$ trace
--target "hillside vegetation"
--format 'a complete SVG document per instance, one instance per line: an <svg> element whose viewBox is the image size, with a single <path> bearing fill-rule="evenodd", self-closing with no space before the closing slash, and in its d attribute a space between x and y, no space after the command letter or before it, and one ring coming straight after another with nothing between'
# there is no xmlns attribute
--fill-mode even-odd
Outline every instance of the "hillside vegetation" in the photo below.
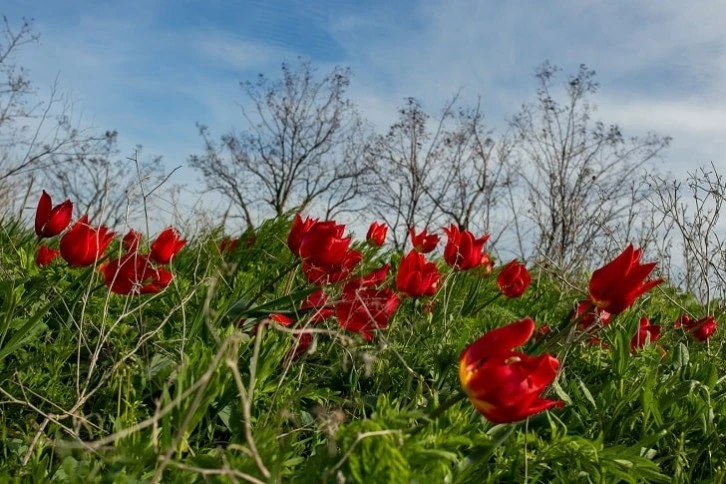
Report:
<svg viewBox="0 0 726 484"><path fill-rule="evenodd" d="M6 220L0 239L0 457L0 474L25 482L507 482L722 482L726 474L726 395L722 332L695 299L652 277L653 266L629 246L617 260L592 274L567 274L492 259L485 238L449 226L433 252L397 252L380 245L387 231L373 227L367 240L348 240L345 226L297 216L273 218L237 240L213 232L187 241L173 229L150 239L136 234L105 234L109 245L103 250L104 231L73 218L49 201L39 204L35 233ZM416 250L430 249L435 239L415 236Z"/></svg>

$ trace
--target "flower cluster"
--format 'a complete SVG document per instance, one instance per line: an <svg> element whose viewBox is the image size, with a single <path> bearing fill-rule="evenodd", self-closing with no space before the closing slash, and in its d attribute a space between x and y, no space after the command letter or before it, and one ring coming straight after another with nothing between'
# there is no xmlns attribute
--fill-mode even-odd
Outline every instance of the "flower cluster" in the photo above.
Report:
<svg viewBox="0 0 726 484"><path fill-rule="evenodd" d="M124 251L123 256L110 260L106 260L106 251L114 239L115 233L104 225L96 226L92 225L86 213L69 228L73 217L73 204L69 199L54 207L50 195L43 191L36 210L35 221L35 232L39 238L50 238L61 235L57 250L44 244L39 246L36 256L36 263L40 266L47 266L59 257L63 258L70 267L87 267L96 264L103 275L104 282L111 292L124 295L158 293L172 281L172 273L161 266L169 264L174 256L187 244L174 229L168 228L161 232L152 243L148 254L140 254L138 250L142 237L138 231L131 230L121 239L121 246Z"/></svg>
<svg viewBox="0 0 726 484"><path fill-rule="evenodd" d="M341 328L360 334L367 341L372 341L375 331L387 330L403 297L427 298L437 294L443 274L435 262L425 256L436 249L441 236L425 229L418 233L412 227L409 232L412 249L400 260L395 275L395 289L386 283L392 265L386 264L362 276L353 276L363 254L351 248L351 238L345 235L345 226L332 221L322 221L296 214L286 241L290 251L301 260L303 273L307 281L320 287L304 300L297 311L307 314L305 322L270 315L269 319L288 327L305 324L317 324L334 317ZM527 340L533 334L527 321L499 334L497 329L462 353L462 385L478 408L493 421L512 421L562 403L540 399L540 394L556 374L557 360L550 356L532 357L513 352L513 348ZM475 237L470 231L452 225L444 229L447 239L443 256L444 262L456 272L484 268L482 275L490 274L493 264L484 246L490 236ZM522 296L531 282L531 277L525 266L516 260L501 269L497 282L500 292L511 299ZM367 245L382 247L389 228L384 224L372 222L366 235ZM312 339L303 326L299 331L291 357L298 357L312 345ZM490 368L501 373L501 379L491 381L494 386L482 392ZM421 305L431 312L435 306L431 300ZM516 393L516 386L528 386L526 393ZM512 345L511 334L517 334L521 342ZM495 390L495 385L506 385L505 393ZM505 335L503 341L497 334Z"/></svg>
<svg viewBox="0 0 726 484"><path fill-rule="evenodd" d="M447 240L437 260L440 234L408 227L411 249L406 253L383 261L388 225L375 221L369 226L364 243L354 244L343 223L295 215L287 239L287 246L297 260L291 267L289 282L300 276L308 287L307 296L291 308L254 319L254 337L262 337L266 327L293 333L295 343L286 356L287 362L314 350L315 333L325 332L322 325L335 324L369 342L395 324L396 313L403 302L424 311L431 321L443 311L436 304L448 304L450 292L437 300L436 295L447 280L473 279L478 285L489 279L493 300L502 296L510 299L523 297L533 281L526 264L515 259L496 268L488 247L489 234L476 234L455 223L441 229ZM463 394L484 417L495 424L515 422L562 405L562 401L548 398L548 389L557 377L561 362L547 350L569 338L606 347L598 332L635 304L637 299L664 281L650 278L656 263L641 263L642 251L630 245L618 256L592 273L585 298L579 301L563 322L566 332L542 323L538 329L530 317L490 330L464 348L459 357L458 374ZM73 203L68 199L54 206L50 195L43 190L35 214L34 229L39 240L58 238L57 245L39 244L35 262L44 267L61 257L70 267L97 267L109 292L124 295L156 294L168 287L174 277L169 266L187 243L177 231L169 226L146 244L141 233L130 229L117 243L119 256L106 255L117 234L108 227L93 224L86 213L73 222ZM696 319L685 313L674 324L674 328L685 332L696 341L707 341L718 328L713 316ZM629 343L631 354L660 339L663 327L642 315ZM224 238L217 247L222 256L236 252L240 241L248 246L255 243L254 233L245 239ZM376 269L365 268L364 253L377 255ZM466 303L471 313L484 306ZM245 314L258 314L261 305Z"/></svg>

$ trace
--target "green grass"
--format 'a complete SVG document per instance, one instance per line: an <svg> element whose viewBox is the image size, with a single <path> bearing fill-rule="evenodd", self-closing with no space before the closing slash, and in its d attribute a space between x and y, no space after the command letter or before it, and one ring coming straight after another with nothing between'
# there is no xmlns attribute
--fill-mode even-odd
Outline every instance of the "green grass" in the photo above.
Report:
<svg viewBox="0 0 726 484"><path fill-rule="evenodd" d="M288 329L267 325L256 338L251 327L272 311L297 316L300 302L311 290L285 243L290 220L277 218L259 227L254 245L223 256L216 250L219 237L212 233L192 241L172 262L173 283L160 295L127 297L109 293L96 269L69 269L61 260L41 269L34 264L36 237L16 225L4 224L0 243L0 474L21 482L331 482L389 483L474 482L723 482L726 477L726 371L721 328L708 343L695 342L671 326L684 307L701 315L693 298L666 287L653 290L601 332L611 349L582 344L552 348L563 368L546 397L564 400L567 405L514 424L496 426L482 418L466 399L446 406L461 393L457 373L459 354L465 346L489 330L530 315L538 323L561 329L573 304L584 296L588 280L576 281L583 291L563 290L557 278L533 270L533 283L521 299L498 298L482 309L497 293L495 278L476 271L453 274L441 263L445 281L430 312L423 301L404 298L387 331L378 334L371 343L338 327L334 318L316 327L313 349L292 363L286 356L296 339ZM659 343L666 356L653 344L631 356L629 343L642 314L664 327ZM401 256L359 247L366 252L360 273L391 260L395 267Z"/></svg>

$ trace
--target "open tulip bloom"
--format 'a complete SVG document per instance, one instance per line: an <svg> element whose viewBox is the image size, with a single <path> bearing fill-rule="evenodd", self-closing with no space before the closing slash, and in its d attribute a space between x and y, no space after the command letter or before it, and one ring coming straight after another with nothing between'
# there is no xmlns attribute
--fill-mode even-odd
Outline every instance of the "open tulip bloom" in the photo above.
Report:
<svg viewBox="0 0 726 484"><path fill-rule="evenodd" d="M155 294L168 286L172 279L172 274L162 267L154 267L149 257L134 252L126 254L105 264L102 268L105 284L112 292L123 295L146 294Z"/></svg>
<svg viewBox="0 0 726 484"><path fill-rule="evenodd" d="M178 232L172 228L168 227L160 233L151 245L150 258L155 262L162 264L168 264L171 260L186 244L186 240L182 240Z"/></svg>
<svg viewBox="0 0 726 484"><path fill-rule="evenodd" d="M489 263L489 256L484 250L484 245L490 237L488 233L479 238L475 238L473 234L468 230L460 231L456 225L452 224L449 228L444 228L444 231L447 235L447 242L444 252L444 259L450 267L460 270L469 270Z"/></svg>
<svg viewBox="0 0 726 484"><path fill-rule="evenodd" d="M426 253L432 252L437 246L440 239L439 235L435 234L429 234L425 228L418 234L415 233L415 229L412 227L408 230L413 247L417 252Z"/></svg>
<svg viewBox="0 0 726 484"><path fill-rule="evenodd" d="M84 215L81 219L74 224L71 229L62 236L60 240L60 254L68 263L71 267L81 267L93 265L98 260L102 258L106 249L113 239L114 233L104 226L97 228L91 227L88 222L88 216Z"/></svg>
<svg viewBox="0 0 726 484"><path fill-rule="evenodd" d="M593 272L589 285L589 291L592 302L599 308L612 314L619 314L632 305L637 298L663 281L662 278L645 282L648 277L655 267L656 263L640 264L641 249L635 250L631 243L625 250L612 261Z"/></svg>
<svg viewBox="0 0 726 484"><path fill-rule="evenodd" d="M288 235L287 243L290 250L295 256L300 256L300 246L303 238L314 224L315 224L320 220L311 218L308 216L304 221L299 214L296 214L293 220L293 223L290 231Z"/></svg>
<svg viewBox="0 0 726 484"><path fill-rule="evenodd" d="M426 262L424 254L413 249L402 260L399 267L396 278L396 286L399 292L414 298L426 296L432 296L438 291L438 284L441 276L434 262Z"/></svg>
<svg viewBox="0 0 726 484"><path fill-rule="evenodd" d="M471 402L480 413L493 423L508 423L515 422L556 406L562 407L564 402L540 398L541 394L555 380L560 362L549 354L533 357L513 350L528 341L535 331L535 325L533 319L527 318L488 332L463 350L459 362L459 376L462 387Z"/></svg>
<svg viewBox="0 0 726 484"><path fill-rule="evenodd" d="M399 305L400 299L390 288L379 289L361 288L351 291L344 291L340 299L335 306L335 312L339 325L344 329L361 334L368 341L373 340L373 330L385 330Z"/></svg>

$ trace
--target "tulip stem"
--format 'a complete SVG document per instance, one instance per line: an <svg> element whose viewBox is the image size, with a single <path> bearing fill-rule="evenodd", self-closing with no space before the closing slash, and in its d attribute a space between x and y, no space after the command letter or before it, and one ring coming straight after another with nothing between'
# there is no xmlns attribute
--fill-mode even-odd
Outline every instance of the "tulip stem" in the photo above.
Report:
<svg viewBox="0 0 726 484"><path fill-rule="evenodd" d="M498 293L484 303L474 308L473 312L471 313L475 313L487 307L498 299L502 294L501 292L496 292Z"/></svg>
<svg viewBox="0 0 726 484"><path fill-rule="evenodd" d="M413 436L417 434L431 423L435 422L437 419L453 406L466 398L466 394L462 392L458 392L442 402L426 419L426 421L418 425L410 430L410 436Z"/></svg>
<svg viewBox="0 0 726 484"><path fill-rule="evenodd" d="M556 334L553 338L549 339L542 349L542 354L544 354L563 339L570 339L574 330L580 322L587 314L595 308L595 304L590 304L587 308L574 318L575 310L570 311L565 318L563 323L564 329Z"/></svg>

